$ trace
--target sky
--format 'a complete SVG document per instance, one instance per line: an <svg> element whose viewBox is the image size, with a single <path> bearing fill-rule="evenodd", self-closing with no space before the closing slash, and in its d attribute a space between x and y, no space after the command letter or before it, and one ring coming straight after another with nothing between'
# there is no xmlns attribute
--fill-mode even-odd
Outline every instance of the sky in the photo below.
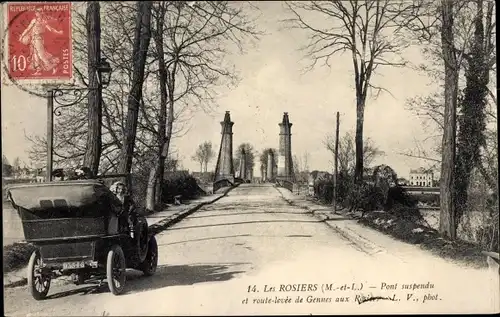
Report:
<svg viewBox="0 0 500 317"><path fill-rule="evenodd" d="M183 137L174 139L172 145L178 154L184 168L193 171L199 171L199 164L191 159L198 145L205 141L212 141L215 150L219 149L222 121L225 111L230 111L233 127L233 138L234 148L245 141L251 143L258 152L268 147L279 148L279 126L284 112L288 112L292 128L292 154L302 156L307 152L310 170L333 171L333 156L324 146L325 135L335 133L336 111L340 112L340 136L355 129L355 96L352 63L349 55L337 55L331 59L331 67L320 66L303 75L303 54L297 50L306 39L306 34L296 30L283 30L278 20L286 13L281 2L255 2L262 12L257 24L266 33L255 46L248 46L246 54L235 54L227 57L238 70L242 79L237 87L230 90L225 87L217 89L217 107L210 114L202 111L195 112L189 124L191 128ZM408 152L415 148L415 140L423 140L434 131L426 131L421 120L405 107L406 99L430 92L428 80L411 69L394 68L385 70L374 78L376 84L390 90L391 94L383 93L376 99L368 99L365 112L364 137L369 138L386 154L374 163L392 166L400 177L408 177L410 169L427 166L428 162L403 156L400 152ZM24 135L42 135L46 133L46 99L32 96L12 85L6 85L2 78L2 152L11 163L16 156L28 163L27 149L31 146ZM413 61L422 60L419 50L416 46L408 51L405 57ZM254 176L260 176L258 163L254 170ZM208 167L214 169L216 157Z"/></svg>

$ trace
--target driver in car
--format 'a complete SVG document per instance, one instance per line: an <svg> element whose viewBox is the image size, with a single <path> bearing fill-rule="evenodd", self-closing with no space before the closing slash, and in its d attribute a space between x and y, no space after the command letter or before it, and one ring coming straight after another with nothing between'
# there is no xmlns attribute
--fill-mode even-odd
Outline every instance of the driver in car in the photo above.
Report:
<svg viewBox="0 0 500 317"><path fill-rule="evenodd" d="M110 189L117 197L122 203L124 208L126 208L125 203L125 199L128 198L128 210L123 210L126 212L128 224L129 226L131 237L134 238L134 227L136 223L137 219L136 205L130 197L127 197L127 189L126 185L122 182L118 181L113 184Z"/></svg>

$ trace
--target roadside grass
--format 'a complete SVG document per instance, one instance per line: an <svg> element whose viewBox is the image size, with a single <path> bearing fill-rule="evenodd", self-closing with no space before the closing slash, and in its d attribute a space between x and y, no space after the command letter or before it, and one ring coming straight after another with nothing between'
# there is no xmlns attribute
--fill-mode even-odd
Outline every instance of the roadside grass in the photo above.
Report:
<svg viewBox="0 0 500 317"><path fill-rule="evenodd" d="M459 239L451 241L441 236L438 231L425 224L425 221L421 223L415 221L389 212L366 212L363 217L358 213L350 213L345 209L336 212L356 220L362 225L369 227L392 237L400 241L419 246L435 255L448 260L475 268L483 268L487 267L484 254L480 253L484 250L477 244ZM308 197L306 199L316 204L327 206L332 206L316 198Z"/></svg>
<svg viewBox="0 0 500 317"><path fill-rule="evenodd" d="M27 265L30 257L32 253L36 248L32 244L28 243L23 243L17 242L11 245L4 246L4 251L3 266L4 274L21 268Z"/></svg>
<svg viewBox="0 0 500 317"><path fill-rule="evenodd" d="M446 239L441 236L437 230L428 227L410 220L402 218L390 213L384 212L373 212L365 214L363 218L358 219L359 223L377 230L404 242L420 246L422 249L430 251L433 254L443 258L475 268L485 268L487 265L485 258L479 245L459 239L452 241Z"/></svg>

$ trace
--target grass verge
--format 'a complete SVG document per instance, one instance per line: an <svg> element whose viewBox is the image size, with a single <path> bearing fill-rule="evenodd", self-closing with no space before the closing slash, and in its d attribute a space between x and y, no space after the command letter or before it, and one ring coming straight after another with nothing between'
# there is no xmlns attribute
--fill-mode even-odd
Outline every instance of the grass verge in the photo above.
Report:
<svg viewBox="0 0 500 317"><path fill-rule="evenodd" d="M487 265L483 251L479 245L459 239L451 241L442 237L437 230L433 229L409 219L403 218L389 212L367 212L362 218L349 213L345 209L337 212L357 220L361 224L376 230L406 243L417 245L435 255L448 260L475 268L485 268ZM330 206L318 199L308 197L306 200L322 206Z"/></svg>
<svg viewBox="0 0 500 317"><path fill-rule="evenodd" d="M32 253L36 249L33 245L29 243L15 243L11 245L4 246L4 260L3 264L4 274L26 266Z"/></svg>
<svg viewBox="0 0 500 317"><path fill-rule="evenodd" d="M451 241L442 237L437 230L426 227L408 219L402 218L390 213L368 213L362 218L358 219L359 223L377 230L404 242L420 246L421 248L429 251L433 254L452 261L476 268L482 268L487 267L485 257L481 252L481 247L468 241L459 240Z"/></svg>

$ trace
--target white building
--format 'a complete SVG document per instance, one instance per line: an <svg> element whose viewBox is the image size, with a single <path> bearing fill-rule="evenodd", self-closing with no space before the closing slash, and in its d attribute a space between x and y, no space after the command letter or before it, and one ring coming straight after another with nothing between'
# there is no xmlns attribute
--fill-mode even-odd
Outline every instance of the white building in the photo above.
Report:
<svg viewBox="0 0 500 317"><path fill-rule="evenodd" d="M420 168L418 169L410 170L410 178L409 185L412 186L427 187L431 187L435 186L434 173L432 170L424 169L425 168Z"/></svg>

